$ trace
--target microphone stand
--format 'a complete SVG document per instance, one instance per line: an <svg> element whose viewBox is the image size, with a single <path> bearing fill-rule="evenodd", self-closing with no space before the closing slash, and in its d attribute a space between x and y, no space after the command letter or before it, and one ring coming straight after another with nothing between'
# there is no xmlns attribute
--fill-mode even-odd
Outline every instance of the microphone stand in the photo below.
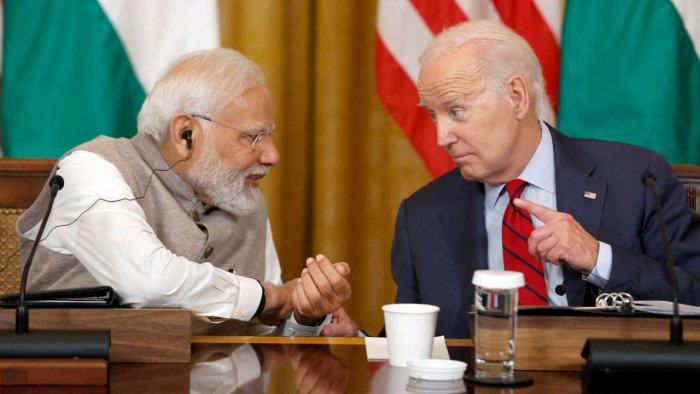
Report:
<svg viewBox="0 0 700 394"><path fill-rule="evenodd" d="M654 198L656 210L664 247L666 269L670 280L672 292L673 313L671 321L670 342L674 345L679 345L683 344L683 327L681 317L679 311L679 302L677 276L668 238L667 230L662 210L659 196L655 188L655 178L653 174L646 172L642 175L642 180L646 187L650 189Z"/></svg>
<svg viewBox="0 0 700 394"><path fill-rule="evenodd" d="M47 208L26 263L24 267L20 285L19 300L16 312L15 331L0 330L0 358L101 358L108 359L111 342L111 331L104 330L29 330L29 312L26 300L26 290L28 275L33 259L52 209L55 197L64 184L63 177L55 175L49 180L50 192L50 197Z"/></svg>
<svg viewBox="0 0 700 394"><path fill-rule="evenodd" d="M682 324L679 310L678 287L676 272L659 197L655 188L655 176L646 171L642 176L643 183L650 189L655 201L655 208L658 219L664 247L666 269L669 277L672 290L673 310L670 328L670 340L641 340L588 338L581 355L588 360L582 370L583 381L591 388L612 387L638 387L653 388L661 386L665 389L674 388L685 388L692 383L696 383L700 372L700 342L684 342Z"/></svg>
<svg viewBox="0 0 700 394"><path fill-rule="evenodd" d="M28 324L29 315L28 308L26 304L26 286L29 270L33 261L37 248L42 236L53 206L55 198L59 190L63 187L64 183L63 178L59 176L53 176L50 181L50 198L47 209L41 223L30 252L27 262L24 266L23 272L20 283L19 302L16 311L16 323L15 330L17 334L27 334L29 329Z"/></svg>

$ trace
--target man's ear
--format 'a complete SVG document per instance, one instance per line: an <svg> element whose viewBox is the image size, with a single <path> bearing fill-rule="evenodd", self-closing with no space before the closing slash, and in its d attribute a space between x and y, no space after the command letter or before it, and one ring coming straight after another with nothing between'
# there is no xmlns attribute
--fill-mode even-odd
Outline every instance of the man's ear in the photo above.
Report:
<svg viewBox="0 0 700 394"><path fill-rule="evenodd" d="M513 105L514 112L517 120L523 120L530 109L529 91L528 87L524 79L521 75L516 74L509 78L507 85L507 94Z"/></svg>
<svg viewBox="0 0 700 394"><path fill-rule="evenodd" d="M166 143L172 146L179 156L183 157L188 157L191 153L195 138L193 134L194 120L190 114L184 113L179 113L171 120L168 132L168 137Z"/></svg>

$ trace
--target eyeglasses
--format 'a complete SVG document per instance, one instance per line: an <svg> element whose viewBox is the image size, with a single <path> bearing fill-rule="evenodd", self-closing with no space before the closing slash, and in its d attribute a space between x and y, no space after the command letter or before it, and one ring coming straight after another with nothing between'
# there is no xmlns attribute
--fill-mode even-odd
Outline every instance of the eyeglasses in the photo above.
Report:
<svg viewBox="0 0 700 394"><path fill-rule="evenodd" d="M205 120L236 131L240 136L245 138L250 141L251 147L252 149L256 149L256 146L261 142L267 138L272 136L275 126L269 127L260 126L252 130L245 130L234 127L214 120L210 117L194 113L192 113L191 116Z"/></svg>

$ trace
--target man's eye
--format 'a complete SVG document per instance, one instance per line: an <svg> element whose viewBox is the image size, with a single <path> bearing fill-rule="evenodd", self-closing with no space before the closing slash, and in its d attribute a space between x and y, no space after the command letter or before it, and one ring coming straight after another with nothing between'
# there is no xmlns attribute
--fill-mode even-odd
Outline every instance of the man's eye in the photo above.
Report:
<svg viewBox="0 0 700 394"><path fill-rule="evenodd" d="M252 139L253 143L256 143L261 141L266 135L266 133L262 132L259 133L254 135L253 134Z"/></svg>
<svg viewBox="0 0 700 394"><path fill-rule="evenodd" d="M459 117L465 112L461 109L451 109L450 111L450 115L453 117Z"/></svg>

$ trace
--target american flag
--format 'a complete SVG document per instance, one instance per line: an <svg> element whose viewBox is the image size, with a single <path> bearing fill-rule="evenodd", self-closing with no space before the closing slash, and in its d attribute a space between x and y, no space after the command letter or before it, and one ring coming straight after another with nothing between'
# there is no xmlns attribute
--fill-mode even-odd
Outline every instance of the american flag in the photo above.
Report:
<svg viewBox="0 0 700 394"><path fill-rule="evenodd" d="M486 19L506 24L528 41L542 64L547 90L552 107L545 109L541 115L544 120L555 124L558 97L560 66L560 41L564 7L562 0L379 0L376 39L376 77L379 96L391 115L405 133L433 176L437 176L455 167L445 152L437 146L434 126L426 111L417 105L419 101L416 88L416 82L419 70L418 58L434 36L446 28L467 20Z"/></svg>

